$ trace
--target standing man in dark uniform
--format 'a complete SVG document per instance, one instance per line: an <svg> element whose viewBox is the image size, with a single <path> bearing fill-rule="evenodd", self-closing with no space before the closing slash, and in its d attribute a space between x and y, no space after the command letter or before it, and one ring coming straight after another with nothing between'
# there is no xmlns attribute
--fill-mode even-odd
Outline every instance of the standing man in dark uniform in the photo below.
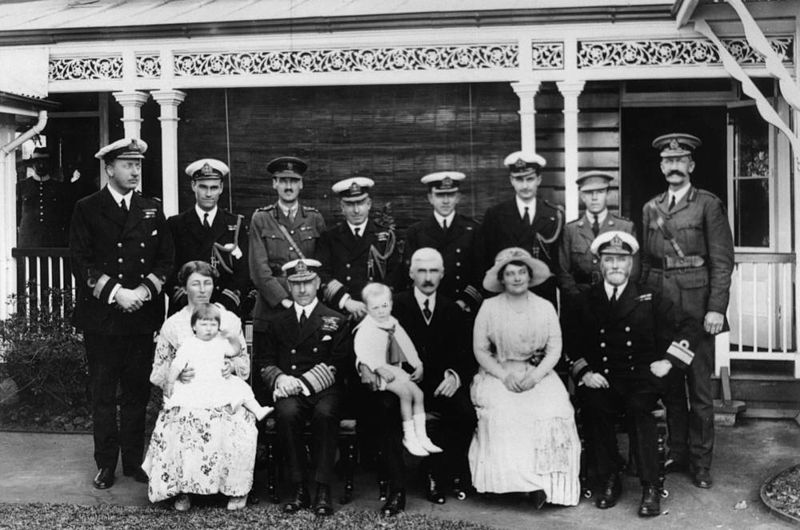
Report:
<svg viewBox="0 0 800 530"><path fill-rule="evenodd" d="M314 258L318 239L325 229L325 223L321 213L317 209L300 203L299 195L303 187L303 178L308 166L302 159L283 155L267 163L267 170L272 176L272 186L279 196L277 202L257 210L252 216L249 233L249 269L250 277L258 292L253 315L253 349L255 354L262 351L267 319L270 315L293 306L289 285L282 272L282 265L299 258ZM260 383L257 379L255 385L257 395L261 393Z"/></svg>
<svg viewBox="0 0 800 530"><path fill-rule="evenodd" d="M25 164L33 166L35 174L16 184L16 209L18 233L17 244L18 248L43 247L63 247L66 243L65 227L68 221L67 200L66 188L62 182L54 180L50 174L49 152L44 148L36 148Z"/></svg>
<svg viewBox="0 0 800 530"><path fill-rule="evenodd" d="M531 152L517 151L507 156L504 162L510 173L509 180L515 192L515 199L490 207L486 212L482 227L482 239L484 243L483 260L483 269L487 270L491 267L498 252L509 247L520 247L530 252L533 257L545 262L553 273L557 273L558 243L563 225L563 208L552 204L545 200L537 198L538 189L542 181L541 169L546 165L545 159L536 153ZM557 301L555 276L531 290L556 305Z"/></svg>
<svg viewBox="0 0 800 530"><path fill-rule="evenodd" d="M195 161L187 166L185 172L191 179L191 186L197 200L193 207L167 219L175 245L175 268L168 281L167 290L171 297L169 309L171 315L186 305L187 301L185 288L176 281L179 268L188 261L197 260L209 262L218 275L214 282L214 292L211 299L212 303L220 303L228 310L240 316L241 301L249 283L246 253L245 229L242 225L243 216L233 214L217 207L223 190L223 180L229 173L229 166L218 160L209 158Z"/></svg>
<svg viewBox="0 0 800 530"><path fill-rule="evenodd" d="M458 184L467 177L462 173L453 171L442 171L423 176L421 182L429 187L427 198L433 209L432 215L423 220L413 224L407 229L404 250L404 270L409 271L411 257L417 249L428 247L436 249L442 256L444 263L444 275L438 291L457 303L465 311L475 313L482 302L482 296L478 287L481 283L483 260L479 253L481 245L477 241L479 229L478 222L455 211L461 197ZM401 277L397 290L405 290L409 285L409 277Z"/></svg>
<svg viewBox="0 0 800 530"><path fill-rule="evenodd" d="M662 379L675 368L685 371L692 363L694 356L689 347L698 335L699 329L688 315L682 315L670 301L630 280L633 267L633 256L638 252L638 243L632 235L619 231L609 231L598 236L591 244L591 253L599 258L603 280L578 294L570 308L565 345L573 360L571 370L577 388L586 441L585 448L595 467L595 476L602 482L601 490L595 501L597 508L606 509L616 505L622 488L615 426L620 413L625 413L642 489L639 515L644 517L660 515L660 493L658 489L658 466L656 421L652 414L663 387Z"/></svg>
<svg viewBox="0 0 800 530"><path fill-rule="evenodd" d="M714 439L714 413L710 379L714 366L714 336L723 330L734 262L734 252L731 231L721 200L709 192L693 187L689 178L695 167L691 154L702 143L696 136L674 133L658 137L652 143L661 155L661 170L668 184L668 190L646 203L643 209L642 282L682 309L703 326L705 333L697 345L695 359L685 376L681 373L673 374L664 401L667 408L670 454L669 471L690 471L695 485L700 488L712 487L711 467ZM691 411L687 410L686 388L687 382Z"/></svg>
<svg viewBox="0 0 800 530"><path fill-rule="evenodd" d="M359 321L366 313L366 308L361 299L361 291L368 282L378 282L395 286L400 265L400 257L396 247L394 227L381 226L369 217L372 202L368 192L374 185L374 181L364 177L353 177L339 181L332 186L332 191L340 196L340 204L345 220L323 233L318 245L316 257L323 264L320 273L324 286L323 300L331 306L340 309Z"/></svg>
<svg viewBox="0 0 800 530"><path fill-rule="evenodd" d="M161 289L173 267L173 241L159 202L142 196L135 190L141 178L141 162L148 145L140 139L123 139L104 147L94 156L104 161L109 185L77 203L71 222L70 247L78 289L74 317L75 326L83 331L89 369L93 411L95 458L99 471L93 481L97 489L111 488L120 450L124 474L146 484L147 477L140 467L143 456L145 410L150 394L149 375L153 359L154 346L153 335L164 321L164 300ZM119 428L117 424L117 386L121 387Z"/></svg>
<svg viewBox="0 0 800 530"><path fill-rule="evenodd" d="M585 215L568 223L564 228L560 246L557 280L562 296L562 302L565 298L577 296L581 292L602 281L602 274L599 263L599 258L591 253L590 248L592 242L598 235L611 231L622 231L635 236L635 228L632 222L609 211L607 204L609 186L614 177L606 172L598 171L588 171L576 180L581 200L586 208ZM638 261L634 256L634 267L632 273L633 282L638 280Z"/></svg>
<svg viewBox="0 0 800 530"><path fill-rule="evenodd" d="M294 486L294 498L284 506L284 512L293 513L309 506L310 500L306 482L306 454L303 433L306 422L310 420L312 435L311 458L315 471L316 493L313 509L318 517L333 514L330 485L333 480L343 388L342 377L346 370L352 370L352 360L349 355L352 348L347 320L343 315L328 308L318 301L317 294L320 284L316 270L320 265L319 261L299 258L283 265L294 302L288 310L270 315L264 333L264 349L256 351L255 364L267 389L274 396L278 435L287 457L290 479Z"/></svg>

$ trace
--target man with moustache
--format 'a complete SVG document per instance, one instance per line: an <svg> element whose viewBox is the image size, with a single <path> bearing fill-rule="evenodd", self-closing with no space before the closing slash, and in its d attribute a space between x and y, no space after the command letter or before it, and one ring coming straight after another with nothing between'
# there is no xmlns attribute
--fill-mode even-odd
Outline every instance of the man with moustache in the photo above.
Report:
<svg viewBox="0 0 800 530"><path fill-rule="evenodd" d="M62 182L53 179L50 174L50 156L46 148L35 148L30 158L25 160L25 166L33 166L33 174L17 184L16 191L17 207L16 211L18 232L17 247L21 248L40 247L64 247L66 242L65 228L69 217L66 188Z"/></svg>
<svg viewBox="0 0 800 530"><path fill-rule="evenodd" d="M173 267L173 241L159 201L142 197L136 190L141 178L141 163L148 145L140 139L121 139L103 148L94 156L104 161L109 183L103 189L77 202L70 227L70 247L77 290L74 318L74 325L83 331L88 363L92 401L95 456L98 472L94 478L94 488L105 489L112 486L120 452L124 475L133 477L136 481L145 483L149 480L141 467L144 445L145 410L150 394L149 376L154 354L153 336L164 321L164 302L162 288ZM117 422L117 404L121 412L119 426Z"/></svg>
<svg viewBox="0 0 800 530"><path fill-rule="evenodd" d="M195 206L167 220L175 243L175 269L168 281L167 291L170 295L169 314L174 313L186 305L187 301L185 288L176 281L179 268L188 261L199 260L210 263L217 274L214 284L214 292L211 298L211 303L220 303L228 310L240 316L241 302L248 285L248 267L246 255L245 230L242 224L243 217L218 208L218 203L224 188L223 180L229 173L229 167L217 159L205 158L193 162L186 167L185 172L191 179L191 188L195 195Z"/></svg>
<svg viewBox="0 0 800 530"><path fill-rule="evenodd" d="M547 163L543 157L533 152L517 151L507 156L503 163L509 170L509 180L515 192L514 199L490 207L486 212L481 230L481 235L484 247L482 251L484 270L491 268L499 251L511 247L520 247L531 253L532 256L546 263L553 273L557 273L558 242L563 226L563 208L537 197L542 180L541 171ZM532 292L547 299L556 307L557 301L555 276L536 287L532 288Z"/></svg>
<svg viewBox="0 0 800 530"><path fill-rule="evenodd" d="M671 377L663 401L667 408L670 455L666 471L689 471L696 487L709 489L713 484L710 472L714 441L714 417L711 377L714 366L714 335L723 331L734 262L734 253L731 230L721 200L709 192L691 186L691 175L695 168L692 152L701 145L700 139L689 134L673 133L657 137L652 144L661 154L660 168L668 183L668 190L650 200L643 208L642 283L660 294L694 318L705 330L695 349L695 358L686 374L675 372ZM686 387L688 391L690 411L687 407Z"/></svg>
<svg viewBox="0 0 800 530"><path fill-rule="evenodd" d="M467 178L464 173L453 171L442 171L423 176L421 182L429 187L427 198L433 209L433 213L425 219L411 225L407 230L404 248L404 268L409 271L411 257L417 249L428 247L436 249L442 256L446 273L442 279L437 291L455 301L461 309L471 313L475 313L483 300L479 288L481 281L483 261L479 253L480 247L478 240L478 222L455 211L461 199L459 184ZM405 290L409 285L409 277L401 277L397 290Z"/></svg>
<svg viewBox="0 0 800 530"><path fill-rule="evenodd" d="M568 223L564 228L559 253L557 281L563 300L576 296L581 292L602 281L602 275L599 264L599 258L591 253L590 248L592 242L598 235L610 231L622 231L635 236L635 229L632 222L609 211L607 206L609 186L614 176L602 171L589 171L580 176L576 181L581 199L585 207L585 214L579 218ZM631 274L634 281L638 280L638 257L634 256L634 269Z"/></svg>

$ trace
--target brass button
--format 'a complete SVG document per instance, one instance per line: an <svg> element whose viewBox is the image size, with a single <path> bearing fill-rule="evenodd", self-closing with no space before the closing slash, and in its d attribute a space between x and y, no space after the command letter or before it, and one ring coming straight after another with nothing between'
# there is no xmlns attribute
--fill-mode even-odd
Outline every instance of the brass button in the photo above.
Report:
<svg viewBox="0 0 800 530"><path fill-rule="evenodd" d="M604 373L607 374L609 373L609 370L608 369L604 369Z"/></svg>
<svg viewBox="0 0 800 530"><path fill-rule="evenodd" d="M121 248L122 247L122 243L120 242L118 242L117 245L118 248Z"/></svg>
<svg viewBox="0 0 800 530"><path fill-rule="evenodd" d="M604 357L602 358L603 362L607 362L608 360L608 358L606 357Z"/></svg>
<svg viewBox="0 0 800 530"><path fill-rule="evenodd" d="M631 341L627 341L626 344L626 345L630 347L632 344L632 342Z"/></svg>
<svg viewBox="0 0 800 530"><path fill-rule="evenodd" d="M141 242L140 245L140 247L144 248L145 247L145 243L143 242Z"/></svg>
<svg viewBox="0 0 800 530"><path fill-rule="evenodd" d="M316 353L318 350L318 349L319 348L315 347L311 350Z"/></svg>
<svg viewBox="0 0 800 530"><path fill-rule="evenodd" d="M295 370L297 368L296 365L292 365L291 368L293 370Z"/></svg>
<svg viewBox="0 0 800 530"><path fill-rule="evenodd" d="M118 263L123 263L123 258L121 257L119 258L118 259Z"/></svg>
<svg viewBox="0 0 800 530"><path fill-rule="evenodd" d="M625 327L625 332L630 332L630 327L628 326Z"/></svg>
<svg viewBox="0 0 800 530"><path fill-rule="evenodd" d="M344 266L349 269L351 267L350 263L348 263Z"/></svg>
<svg viewBox="0 0 800 530"><path fill-rule="evenodd" d="M145 259L143 257L142 259L141 257L140 261L143 265L145 263Z"/></svg>
<svg viewBox="0 0 800 530"><path fill-rule="evenodd" d="M456 266L459 267L461 266L461 263L460 262L456 262Z"/></svg>
<svg viewBox="0 0 800 530"><path fill-rule="evenodd" d="M602 328L599 330L600 334L604 334L605 332L604 328Z"/></svg>
<svg viewBox="0 0 800 530"><path fill-rule="evenodd" d="M118 278L121 279L123 278L123 274L118 274Z"/></svg>
<svg viewBox="0 0 800 530"><path fill-rule="evenodd" d="M290 352L291 354L295 354L296 353L296 349L292 349Z"/></svg>
<svg viewBox="0 0 800 530"><path fill-rule="evenodd" d="M461 253L461 249L459 248L457 248L456 251L456 253Z"/></svg>
<svg viewBox="0 0 800 530"><path fill-rule="evenodd" d="M601 348L605 348L606 347L606 343L605 342L601 342L600 345Z"/></svg>

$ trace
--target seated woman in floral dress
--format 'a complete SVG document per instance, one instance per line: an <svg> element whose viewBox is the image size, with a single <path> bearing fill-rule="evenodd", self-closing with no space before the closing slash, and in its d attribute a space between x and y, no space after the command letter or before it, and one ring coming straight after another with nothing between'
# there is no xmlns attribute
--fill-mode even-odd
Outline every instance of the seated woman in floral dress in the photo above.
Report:
<svg viewBox="0 0 800 530"><path fill-rule="evenodd" d="M146 456L142 467L149 477L148 496L152 503L173 498L176 510L187 511L191 504L189 494L223 494L229 496L228 509L233 510L243 508L252 485L256 450L257 430L254 415L242 407L234 412L224 407L208 408L170 407L161 411L157 420ZM187 290L188 305L165 321L159 334L150 381L162 389L166 397L171 394L173 383L169 376L171 365L177 351L184 341L194 337L190 321L194 308L200 304L208 303L214 287L214 272L209 264L201 261L190 261L181 268L177 279ZM227 358L222 375L247 379L250 372L250 362L240 320L236 315L219 306L221 314L220 329L239 336L240 349L236 355ZM178 378L185 383L195 376L192 368L184 368Z"/></svg>
<svg viewBox="0 0 800 530"><path fill-rule="evenodd" d="M468 454L473 484L477 491L498 493L515 492L530 492L537 509L547 502L564 505L577 505L579 500L580 443L568 394L554 368L561 354L562 340L558 317L551 303L530 292L529 288L544 282L551 274L546 265L521 248L508 248L498 253L494 265L486 274L483 285L488 291L501 293L484 301L476 317L473 336L474 352L481 368L472 383L471 397L477 411L478 425Z"/></svg>

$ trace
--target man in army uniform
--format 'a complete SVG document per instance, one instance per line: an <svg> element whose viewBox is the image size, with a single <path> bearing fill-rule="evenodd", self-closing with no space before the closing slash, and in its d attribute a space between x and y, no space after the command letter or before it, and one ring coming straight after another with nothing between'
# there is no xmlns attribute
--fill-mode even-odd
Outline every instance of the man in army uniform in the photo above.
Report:
<svg viewBox="0 0 800 530"><path fill-rule="evenodd" d="M148 145L140 139L123 139L104 147L94 156L104 161L109 185L77 202L71 223L70 248L78 289L74 314L74 324L83 331L89 370L93 411L95 458L99 471L94 479L94 486L99 489L112 487L120 449L124 474L140 482L148 482L140 466L143 458L145 410L150 394L149 376L154 352L153 335L164 321L164 300L161 289L173 267L173 241L159 201L142 197L135 189L140 182L141 162ZM119 400L121 414L119 429L117 425L117 404ZM122 394L116 398L118 385Z"/></svg>
<svg viewBox="0 0 800 530"><path fill-rule="evenodd" d="M610 183L614 177L602 171L590 171L580 176L576 181L580 193L580 197L586 209L585 215L567 224L564 228L560 246L557 278L562 297L562 301L589 289L593 285L602 282L602 275L599 264L599 258L593 255L590 250L591 243L599 234L611 231L622 231L635 236L635 229L632 222L609 211L607 207L608 191ZM632 274L633 282L638 280L638 259L634 258L634 266Z"/></svg>
<svg viewBox="0 0 800 530"><path fill-rule="evenodd" d="M209 262L218 275L214 282L214 292L210 301L220 303L233 313L240 315L241 299L245 295L249 281L246 255L245 230L242 224L243 217L218 208L218 203L223 191L223 180L229 173L229 167L219 160L207 158L195 161L187 166L185 172L191 179L191 186L196 198L194 206L177 215L170 217L168 222L175 245L175 268L168 281L167 291L171 297L169 309L171 315L186 305L187 301L185 288L176 281L178 271L187 261L198 260Z"/></svg>
<svg viewBox="0 0 800 530"><path fill-rule="evenodd" d="M323 300L331 306L347 312L358 320L366 314L366 307L360 299L363 287L370 282L379 282L389 285L395 285L400 263L400 256L396 249L395 233L392 227L381 226L369 217L372 202L368 191L375 185L373 180L363 177L353 177L339 181L332 186L332 191L340 196L340 204L345 220L325 232L320 239L316 255L322 266L320 273L325 286Z"/></svg>
<svg viewBox="0 0 800 530"><path fill-rule="evenodd" d="M299 258L313 258L316 252L317 240L325 229L325 223L321 213L317 210L300 202L299 195L303 187L303 176L309 166L302 159L283 155L267 163L267 170L272 176L272 186L279 196L277 202L255 211L250 222L248 254L250 277L258 292L253 315L253 348L255 353L263 348L263 335L269 315L287 308L291 308L293 304L288 283L282 273L282 265Z"/></svg>
<svg viewBox="0 0 800 530"><path fill-rule="evenodd" d="M306 422L310 421L312 435L311 457L315 470L314 479L317 485L313 510L319 516L330 515L333 511L330 495L330 484L334 479L334 468L342 398L342 374L352 367L349 353L352 348L347 320L343 315L324 306L316 297L321 283L316 271L321 263L311 259L298 259L283 264L293 300L292 306L286 311L272 314L266 322L264 348L256 352L254 362L266 387L275 399L275 414L279 439L286 453L290 479L294 487L294 496L284 507L284 512L293 513L310 505L306 481L306 455L303 434Z"/></svg>
<svg viewBox="0 0 800 530"><path fill-rule="evenodd" d="M482 301L482 296L478 287L481 283L483 259L479 255L480 245L477 240L478 236L478 222L455 211L461 197L458 184L466 178L462 172L444 171L425 175L420 181L429 187L427 198L433 209L432 215L423 220L413 224L407 230L404 248L404 270L409 272L411 257L417 249L428 247L438 250L444 261L444 274L438 291L456 302L463 311L476 312ZM409 274L402 274L398 290L404 290L409 287Z"/></svg>
<svg viewBox="0 0 800 530"><path fill-rule="evenodd" d="M706 488L712 487L711 466L714 438L714 413L710 379L714 366L714 336L723 330L734 261L732 235L721 200L709 192L693 187L689 178L695 167L691 153L702 143L696 136L675 133L658 137L652 143L661 155L661 168L669 189L646 203L643 209L642 282L671 301L701 324L706 332L697 345L695 359L685 376L681 373L673 374L664 401L667 408L670 454L669 471L691 471L695 487ZM687 411L686 386L687 381L691 411Z"/></svg>
<svg viewBox="0 0 800 530"><path fill-rule="evenodd" d="M62 182L54 180L50 174L49 152L44 148L36 148L29 159L25 160L26 165L32 165L35 173L16 185L16 211L18 232L17 247L21 248L40 247L63 247L66 243L65 227L70 212L66 211L68 207L66 189Z"/></svg>
<svg viewBox="0 0 800 530"><path fill-rule="evenodd" d="M517 151L507 156L504 162L509 171L509 180L515 192L515 198L491 207L486 211L482 228L484 270L488 270L493 264L498 252L509 247L520 247L530 252L532 256L546 263L552 272L557 272L556 265L558 257L558 241L563 225L563 208L552 204L545 200L537 198L538 189L542 181L541 169L546 165L545 159L536 153L531 152ZM554 276L531 290L556 305L556 282Z"/></svg>
<svg viewBox="0 0 800 530"><path fill-rule="evenodd" d="M699 328L690 316L683 314L668 300L649 289L639 287L631 278L634 257L640 247L633 236L623 231L607 231L593 240L589 250L599 259L603 280L577 295L567 317L572 333L565 334L565 346L573 361L571 369L580 403L587 455L593 464L595 475L602 485L595 502L597 508L606 509L615 505L621 493L620 470L615 426L620 413L625 413L642 489L642 497L638 515L643 517L660 515L656 421L652 414L662 389L662 379L672 371L686 371L695 357L689 346L697 339Z"/></svg>

